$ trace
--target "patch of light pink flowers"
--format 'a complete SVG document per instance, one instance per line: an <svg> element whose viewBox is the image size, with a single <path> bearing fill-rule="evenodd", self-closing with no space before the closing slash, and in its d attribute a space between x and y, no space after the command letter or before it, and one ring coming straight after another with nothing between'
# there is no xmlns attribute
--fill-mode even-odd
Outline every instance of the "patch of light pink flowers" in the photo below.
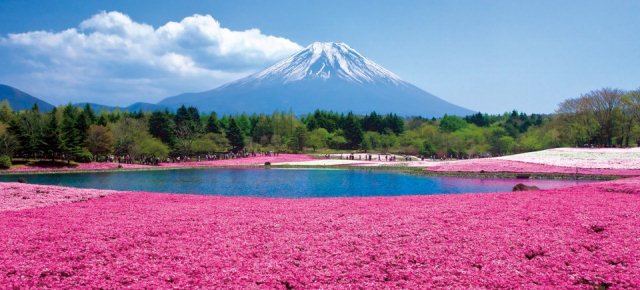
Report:
<svg viewBox="0 0 640 290"><path fill-rule="evenodd" d="M557 174L601 175L622 176L640 176L640 169L593 168L571 167L550 165L516 161L493 158L487 158L485 159L473 159L442 162L426 167L425 171L444 172L465 172L510 173L534 173Z"/></svg>
<svg viewBox="0 0 640 290"><path fill-rule="evenodd" d="M20 183L0 183L0 211L9 211L48 206L57 204L61 204L85 201L95 198L100 198L118 192L116 191L91 189L81 189L55 186L35 185Z"/></svg>
<svg viewBox="0 0 640 290"><path fill-rule="evenodd" d="M286 288L553 288L640 288L640 179L634 178L559 189L510 193L386 197L287 199L206 196L123 192L81 202L15 211L0 211L0 286L8 288ZM33 185L24 188L28 196L40 194L36 190L49 191L50 187ZM15 191L13 183L0 183L0 192ZM67 188L66 194L73 196L83 190Z"/></svg>
<svg viewBox="0 0 640 290"><path fill-rule="evenodd" d="M634 148L558 148L499 157L498 159L524 162L565 167L572 167L600 169L631 169L640 170L640 147Z"/></svg>

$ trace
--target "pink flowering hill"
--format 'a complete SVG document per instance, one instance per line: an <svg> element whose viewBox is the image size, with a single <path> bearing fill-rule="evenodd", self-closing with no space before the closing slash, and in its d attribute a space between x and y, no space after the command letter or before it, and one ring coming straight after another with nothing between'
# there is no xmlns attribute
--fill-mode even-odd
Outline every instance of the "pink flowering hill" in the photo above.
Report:
<svg viewBox="0 0 640 290"><path fill-rule="evenodd" d="M134 164L124 164L103 162L81 163L74 167L61 167L57 168L28 166L24 166L12 168L5 171L12 172L39 172L62 171L87 171L116 170L120 165L124 169L142 169L165 168L205 167L249 166L262 165L266 162L276 163L281 162L296 162L314 160L311 156L300 154L280 154L277 156L262 156L242 158L222 160L204 161L196 162L198 161L175 163L162 163L158 166Z"/></svg>
<svg viewBox="0 0 640 290"><path fill-rule="evenodd" d="M325 288L585 288L640 288L640 179L633 178L552 190L509 193L354 198L282 199L203 196L130 192L110 193L101 198L12 211L0 210L0 285L4 288L280 288L284 289ZM0 183L0 192L19 193L26 197L51 196L56 200L59 193L48 195L48 191L59 191L65 188ZM19 207L21 201L32 205L31 199L10 198L2 201ZM67 196L83 196L82 190L66 188Z"/></svg>
<svg viewBox="0 0 640 290"><path fill-rule="evenodd" d="M640 169L599 168L572 167L516 161L494 158L487 158L485 159L473 159L444 162L431 166L425 168L426 171L439 172L449 172L476 173L480 172L493 173L530 173L553 174L558 174L571 175L575 174L584 175L598 175L621 176L640 176Z"/></svg>
<svg viewBox="0 0 640 290"><path fill-rule="evenodd" d="M569 174L623 176L640 176L640 148L556 148L494 158L461 160L457 161L439 162L427 164L425 170L439 172L483 172L496 173L500 172L515 173Z"/></svg>

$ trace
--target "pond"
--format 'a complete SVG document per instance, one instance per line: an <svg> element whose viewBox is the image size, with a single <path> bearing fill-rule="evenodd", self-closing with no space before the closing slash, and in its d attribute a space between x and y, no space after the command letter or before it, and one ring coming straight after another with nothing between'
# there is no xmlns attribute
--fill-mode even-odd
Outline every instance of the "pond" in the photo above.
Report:
<svg viewBox="0 0 640 290"><path fill-rule="evenodd" d="M88 188L175 193L185 193L209 195L299 198L304 197L388 196L403 195L447 194L454 193L511 191L512 187L519 183L538 186L540 189L572 186L590 181L562 180L536 180L450 177L422 176L396 172L340 169L279 169L245 168L243 169L196 169L140 171L83 173L0 175L0 181L15 181L22 178L28 183Z"/></svg>

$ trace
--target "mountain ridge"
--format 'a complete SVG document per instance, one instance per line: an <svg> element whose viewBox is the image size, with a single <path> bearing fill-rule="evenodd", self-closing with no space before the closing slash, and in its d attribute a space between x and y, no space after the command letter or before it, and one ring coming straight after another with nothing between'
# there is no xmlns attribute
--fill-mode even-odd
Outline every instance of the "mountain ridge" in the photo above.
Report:
<svg viewBox="0 0 640 290"><path fill-rule="evenodd" d="M169 108L161 105L151 103L141 102L137 102L132 104L128 106L114 106L104 105L96 103L86 102L79 103L74 103L73 106L79 107L83 107L88 104L93 111L99 112L103 110L110 111L118 110L122 111L135 112L142 111L146 112L153 111L160 111L165 110L173 111Z"/></svg>
<svg viewBox="0 0 640 290"><path fill-rule="evenodd" d="M318 109L345 113L350 112L365 114L374 111L409 116L439 117L446 114L463 116L473 114L474 112L441 99L403 80L398 76L359 53L345 43L315 42L305 48L267 68L240 79L227 83L208 91L192 93L185 93L163 99L156 104L139 102L126 106L109 106L96 103L77 103L72 105L80 107L88 104L96 111L104 110L141 111L174 110L182 105L193 106L204 112L214 111L220 114L253 113L272 113L276 111L292 111L298 114L310 113ZM14 109L29 109L36 101L44 112L50 110L55 106L12 87L4 86L7 95L17 95L20 102L10 100L10 104L19 103ZM0 101L3 97L3 88L0 84ZM26 107L25 102L32 103Z"/></svg>
<svg viewBox="0 0 640 290"><path fill-rule="evenodd" d="M474 112L441 99L401 79L395 74L370 60L344 43L326 43L316 42L291 56L263 70L204 92L182 94L164 99L157 104L173 107L184 105L192 105L203 111L215 111L219 113L267 113L292 110L297 113L309 113L317 109L345 112L368 113L372 111L417 116L468 115Z"/></svg>
<svg viewBox="0 0 640 290"><path fill-rule="evenodd" d="M14 87L8 85L0 84L0 101L7 100L12 109L18 111L31 109L36 102L40 110L45 112L50 111L55 107L52 104L33 96L21 90Z"/></svg>

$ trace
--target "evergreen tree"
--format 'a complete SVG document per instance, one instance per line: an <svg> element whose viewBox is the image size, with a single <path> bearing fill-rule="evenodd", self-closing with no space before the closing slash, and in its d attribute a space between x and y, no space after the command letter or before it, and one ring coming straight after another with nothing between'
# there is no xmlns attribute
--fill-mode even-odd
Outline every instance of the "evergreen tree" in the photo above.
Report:
<svg viewBox="0 0 640 290"><path fill-rule="evenodd" d="M174 121L177 126L181 125L189 120L189 114L187 110L186 106L183 105L178 108L174 117Z"/></svg>
<svg viewBox="0 0 640 290"><path fill-rule="evenodd" d="M490 121L487 115L486 115L479 112L478 113L468 116L465 117L465 121L469 123L474 124L479 127L486 127L490 125Z"/></svg>
<svg viewBox="0 0 640 290"><path fill-rule="evenodd" d="M33 157L37 157L42 150L44 145L43 138L43 131L45 126L37 107L32 110L26 111L19 114L9 122L9 131L18 141L20 145L20 151L24 156Z"/></svg>
<svg viewBox="0 0 640 290"><path fill-rule="evenodd" d="M68 161L78 155L81 151L81 138L82 138L77 126L77 118L78 118L76 109L71 105L67 105L63 110L63 116L61 125L63 145L62 150L65 155L65 157Z"/></svg>
<svg viewBox="0 0 640 290"><path fill-rule="evenodd" d="M176 128L180 129L182 131L187 131L192 134L196 134L201 133L202 129L202 125L200 120L200 116L197 108L193 107L185 107L183 104L177 111L174 120Z"/></svg>
<svg viewBox="0 0 640 290"><path fill-rule="evenodd" d="M124 114L119 110L121 109L117 108L116 109L108 113L104 113L101 115L106 115L107 122L111 123L115 123L119 121L123 116Z"/></svg>
<svg viewBox="0 0 640 290"><path fill-rule="evenodd" d="M225 131L229 128L230 116L226 115L223 115L222 118L219 119L220 124L222 129Z"/></svg>
<svg viewBox="0 0 640 290"><path fill-rule="evenodd" d="M237 123L235 119L236 118L230 118L229 125L229 127L227 131L227 137L229 141L232 148L232 151L237 153L238 152L243 150L245 145L244 140L244 135L241 128L240 127Z"/></svg>
<svg viewBox="0 0 640 290"><path fill-rule="evenodd" d="M191 123L196 132L200 132L202 128L202 123L201 121L199 112L197 108L195 107L190 106L187 110L189 115L189 120Z"/></svg>
<svg viewBox="0 0 640 290"><path fill-rule="evenodd" d="M404 120L400 117L395 114L386 114L383 121L385 129L387 128L391 130L393 133L398 134L402 133L404 130Z"/></svg>
<svg viewBox="0 0 640 290"><path fill-rule="evenodd" d="M88 123L92 124L95 124L97 120L97 118L92 108L89 104L86 104L84 108L83 112L90 122Z"/></svg>
<svg viewBox="0 0 640 290"><path fill-rule="evenodd" d="M251 133L251 121L249 117L246 113L245 115L244 113L234 118L235 119L237 124L241 129L244 135L250 135Z"/></svg>
<svg viewBox="0 0 640 290"><path fill-rule="evenodd" d="M302 118L307 127L311 131L320 128L324 128L329 132L333 132L339 128L338 124L342 123L341 122L342 116L337 113L317 110L312 114Z"/></svg>
<svg viewBox="0 0 640 290"><path fill-rule="evenodd" d="M365 116L362 121L362 124L363 130L368 131L374 131L376 132L383 133L385 128L385 125L383 121L383 118L374 111L370 114Z"/></svg>
<svg viewBox="0 0 640 290"><path fill-rule="evenodd" d="M77 114L76 127L77 127L78 135L80 139L80 145L85 144L87 137L89 127L93 124L90 114L85 111L83 111L79 114Z"/></svg>
<svg viewBox="0 0 640 290"><path fill-rule="evenodd" d="M156 111L151 114L149 121L149 132L152 136L157 138L166 144L173 146L175 142L175 136L173 128L174 125L169 112L167 111L164 112Z"/></svg>
<svg viewBox="0 0 640 290"><path fill-rule="evenodd" d="M143 113L142 109L140 109L136 112L131 114L131 117L135 119L140 119L144 118L144 111Z"/></svg>
<svg viewBox="0 0 640 290"><path fill-rule="evenodd" d="M363 132L359 122L353 114L350 111L344 121L343 127L344 135L347 140L347 146L351 149L357 149L361 143L363 139Z"/></svg>
<svg viewBox="0 0 640 290"><path fill-rule="evenodd" d="M257 118L257 122L253 127L253 132L252 136L254 141L259 142L263 145L268 145L267 139L268 141L274 133L273 131L273 127L272 123L267 116L262 115Z"/></svg>
<svg viewBox="0 0 640 290"><path fill-rule="evenodd" d="M106 116L105 118L105 114L100 114L100 115L97 121L96 122L97 125L103 126L107 126L107 122L108 123Z"/></svg>
<svg viewBox="0 0 640 290"><path fill-rule="evenodd" d="M62 134L58 123L57 114L57 110L55 107L50 114L49 122L44 135L45 150L46 155L50 157L52 161L55 159L56 155L63 151L63 145Z"/></svg>
<svg viewBox="0 0 640 290"><path fill-rule="evenodd" d="M220 123L215 112L212 112L209 117L207 121L206 127L206 131L209 133L214 133L218 134L222 132L221 124Z"/></svg>

